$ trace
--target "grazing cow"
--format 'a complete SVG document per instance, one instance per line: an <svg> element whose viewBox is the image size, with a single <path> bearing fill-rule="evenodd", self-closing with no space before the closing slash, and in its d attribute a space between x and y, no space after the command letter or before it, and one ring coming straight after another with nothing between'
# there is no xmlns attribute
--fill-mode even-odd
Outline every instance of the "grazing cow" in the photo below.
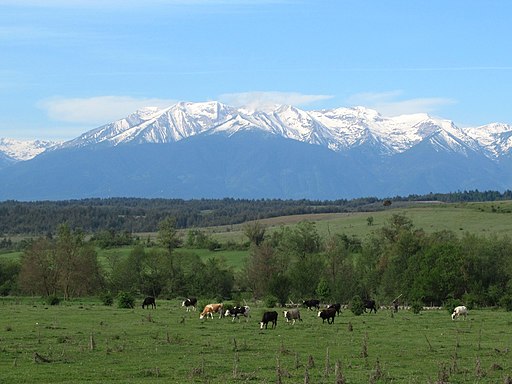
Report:
<svg viewBox="0 0 512 384"><path fill-rule="evenodd" d="M248 306L236 306L234 307L225 311L225 316L231 316L233 317L232 321L233 321L238 318L239 322L240 320L240 316L243 316L247 318L250 316L250 307ZM245 320L248 321L248 319Z"/></svg>
<svg viewBox="0 0 512 384"><path fill-rule="evenodd" d="M465 321L468 313L468 310L466 306L458 306L456 307L455 307L453 312L451 316L452 320L454 320L462 315L464 318Z"/></svg>
<svg viewBox="0 0 512 384"><path fill-rule="evenodd" d="M375 314L377 311L377 309L375 301L367 299L363 301L364 311L366 314L366 310L368 309L370 310L370 314L373 310Z"/></svg>
<svg viewBox="0 0 512 384"><path fill-rule="evenodd" d="M313 308L319 309L320 307L320 301L316 299L312 299L304 301L303 300L303 305L309 309L310 311Z"/></svg>
<svg viewBox="0 0 512 384"><path fill-rule="evenodd" d="M335 308L333 306L332 308L324 309L318 312L318 317L321 317L323 321L323 324L327 319L328 324L333 324L337 312Z"/></svg>
<svg viewBox="0 0 512 384"><path fill-rule="evenodd" d="M327 306L327 310L328 309L334 308L335 309L338 316L340 315L341 309L341 304L339 303L333 303L335 304L330 304Z"/></svg>
<svg viewBox="0 0 512 384"><path fill-rule="evenodd" d="M194 311L196 310L197 298L193 297L189 297L191 298L188 298L182 302L182 306L185 307L187 312L192 308Z"/></svg>
<svg viewBox="0 0 512 384"><path fill-rule="evenodd" d="M292 324L294 324L296 320L302 321L301 317L300 316L300 312L298 308L292 308L294 309L286 310L284 312L284 317L285 317L287 322L290 322L288 321L292 320Z"/></svg>
<svg viewBox="0 0 512 384"><path fill-rule="evenodd" d="M206 305L200 315L200 319L202 319L209 316L213 319L213 314L215 313L219 313L219 318L223 318L223 305L222 303L218 303L216 304L210 304Z"/></svg>
<svg viewBox="0 0 512 384"><path fill-rule="evenodd" d="M155 299L154 297L146 297L143 302L142 305L143 310L146 306L147 309L151 304L152 308L156 308L156 304Z"/></svg>
<svg viewBox="0 0 512 384"><path fill-rule="evenodd" d="M275 311L268 311L270 312L265 312L263 315L262 320L260 323L260 329L264 329L263 328L264 325L267 330L267 326L270 321L272 323L271 328L277 327L277 323L278 313Z"/></svg>

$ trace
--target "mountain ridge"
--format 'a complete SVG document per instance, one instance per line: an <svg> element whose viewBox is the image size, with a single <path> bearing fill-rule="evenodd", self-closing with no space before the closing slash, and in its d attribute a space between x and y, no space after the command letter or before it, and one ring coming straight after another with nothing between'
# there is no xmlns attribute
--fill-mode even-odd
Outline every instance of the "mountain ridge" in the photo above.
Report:
<svg viewBox="0 0 512 384"><path fill-rule="evenodd" d="M392 117L384 117L374 110L363 107L348 108L344 107L324 110L305 111L290 105L280 105L270 110L250 110L229 106L216 101L199 103L181 102L164 109L148 108L135 112L126 118L101 126L55 148L102 144L115 145L131 143L164 143L178 141L202 133L234 132L245 129L258 129L291 139L317 145L321 145L338 152L360 145L367 140L372 140L380 143L383 154L393 155L410 149L436 132L441 132L448 150L461 151L471 150L482 151L489 158L497 159L512 151L512 125L497 123L471 128L459 128L452 121L432 117L426 114L415 114Z"/></svg>
<svg viewBox="0 0 512 384"><path fill-rule="evenodd" d="M512 126L505 124L494 124L477 128L459 128L450 120L434 118L426 114L404 115L392 118L385 117L373 110L362 107L307 111L284 105L265 110L252 110L231 107L217 102L193 103L182 102L164 109L144 108L124 118L89 131L72 140L52 146L30 159L19 161L0 159L0 200L62 200L98 197L189 198L260 198L336 200L342 198L407 196L412 194L447 193L465 190L509 190L512 184Z"/></svg>
<svg viewBox="0 0 512 384"><path fill-rule="evenodd" d="M371 109L363 107L342 107L331 109L305 111L290 105L276 105L273 109L259 110L251 110L229 106L216 101L209 102L179 102L166 108L148 107L138 110L126 117L90 130L71 140L59 143L39 140L24 143L20 141L15 145L8 145L10 139L0 139L0 152L16 161L27 160L47 150L94 145L105 145L112 146L125 144L166 143L182 140L195 135L207 132L211 134L222 132L233 134L239 130L250 129L257 129L287 138L312 144L324 146L334 151L339 152L361 145L367 141L374 142L383 155L393 155L409 150L422 141L431 139L434 133L438 133L437 144L447 150L464 152L469 150L482 152L487 157L495 160L512 153L512 126L504 123L493 123L477 127L459 128L450 120L434 118L424 113L386 117Z"/></svg>

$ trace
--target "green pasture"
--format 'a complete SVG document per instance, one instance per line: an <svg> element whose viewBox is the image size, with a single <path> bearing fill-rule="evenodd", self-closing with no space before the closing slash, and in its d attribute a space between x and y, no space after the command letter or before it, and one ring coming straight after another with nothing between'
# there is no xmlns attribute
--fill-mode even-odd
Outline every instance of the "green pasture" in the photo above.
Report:
<svg viewBox="0 0 512 384"><path fill-rule="evenodd" d="M224 263L228 267L232 267L237 270L242 268L249 251L226 250L212 251L205 249L198 249L180 248L175 251L184 256L195 254L201 258L201 260L206 261L211 258L215 258ZM113 257L126 258L133 249L133 247L118 247L120 248L106 249L98 249L98 259L102 267L106 270L110 270L111 267L108 260L109 258ZM0 260L11 261L19 261L23 252L9 252L7 253L0 254Z"/></svg>
<svg viewBox="0 0 512 384"><path fill-rule="evenodd" d="M414 227L422 229L429 233L445 230L461 235L468 233L485 236L491 235L504 236L512 236L512 201L502 201L499 202L443 204L444 203L417 203L390 207L382 211L323 214L315 214L286 216L260 220L262 224L266 225L269 233L283 226L290 226L304 220L315 222L319 234L324 237L330 234L340 233L361 238L368 236L386 225L392 215L397 214L404 215L413 221ZM221 241L228 241L241 242L246 240L243 230L243 225L213 228L209 229L213 236ZM368 225L368 217L373 217L373 225Z"/></svg>
<svg viewBox="0 0 512 384"><path fill-rule="evenodd" d="M195 249L181 248L175 251L180 254L185 256L189 254L195 254L199 256L203 262L204 262L211 258L215 258L220 261L224 263L228 267L233 267L236 271L243 267L249 251L228 250L224 250L212 251L205 249Z"/></svg>
<svg viewBox="0 0 512 384"><path fill-rule="evenodd" d="M21 252L15 251L17 252L6 252L0 253L0 260L11 261L18 261L20 258L22 254L22 252Z"/></svg>
<svg viewBox="0 0 512 384"><path fill-rule="evenodd" d="M281 308L277 329L260 330L258 322L265 308L251 302L252 316L249 321L233 322L229 319L199 320L199 312L185 312L178 300L170 301L157 300L157 309L142 309L139 302L134 310L107 307L92 299L64 303L58 306L47 306L39 299L4 299L0 300L0 383L242 383L336 383L335 368L337 364L345 383L503 383L512 376L512 313L498 310L471 310L468 319L452 321L447 310L430 310L415 314L405 310L393 314L388 310L357 316L345 309L333 325L323 324L314 311L302 310L303 321L292 325L283 321Z"/></svg>

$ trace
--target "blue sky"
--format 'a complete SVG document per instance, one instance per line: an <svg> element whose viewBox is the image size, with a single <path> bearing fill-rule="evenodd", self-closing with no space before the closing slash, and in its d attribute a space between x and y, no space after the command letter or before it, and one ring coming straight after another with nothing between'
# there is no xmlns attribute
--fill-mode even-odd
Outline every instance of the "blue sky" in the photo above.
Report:
<svg viewBox="0 0 512 384"><path fill-rule="evenodd" d="M0 137L23 139L71 139L86 131L125 116L143 106L167 106L179 101L221 101L233 105L252 103L288 103L307 110L361 105L376 109L385 116L421 112L453 120L459 126L476 126L494 122L512 123L512 33L510 25L512 0L420 0L416 1L394 0L310 0L22 0L0 0Z"/></svg>

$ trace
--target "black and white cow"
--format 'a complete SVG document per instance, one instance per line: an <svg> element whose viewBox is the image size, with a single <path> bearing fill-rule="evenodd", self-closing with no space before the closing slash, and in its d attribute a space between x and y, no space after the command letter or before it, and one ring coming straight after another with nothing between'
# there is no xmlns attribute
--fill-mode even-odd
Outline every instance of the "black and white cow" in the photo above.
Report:
<svg viewBox="0 0 512 384"><path fill-rule="evenodd" d="M334 308L338 316L340 315L341 309L341 304L339 303L333 303L335 304L330 304L327 306L327 310L328 309Z"/></svg>
<svg viewBox="0 0 512 384"><path fill-rule="evenodd" d="M370 312L370 314L373 310L375 314L377 311L376 303L375 300L373 300L367 299L363 301L364 310L365 314L368 308Z"/></svg>
<svg viewBox="0 0 512 384"><path fill-rule="evenodd" d="M302 321L301 317L300 316L300 312L298 308L292 308L294 309L286 310L284 312L284 317L285 317L287 322L292 321L292 324L294 324L296 320Z"/></svg>
<svg viewBox="0 0 512 384"><path fill-rule="evenodd" d="M143 310L146 306L147 309L151 304L152 308L156 308L156 304L155 299L154 297L146 297L143 302L142 305Z"/></svg>
<svg viewBox="0 0 512 384"><path fill-rule="evenodd" d="M326 319L328 323L329 324L333 324L336 314L337 313L335 308L326 308L328 309L324 309L318 312L318 317L321 317L324 323Z"/></svg>
<svg viewBox="0 0 512 384"><path fill-rule="evenodd" d="M187 313L190 309L196 310L197 300L197 298L193 297L189 297L182 302L182 307L186 307L186 309Z"/></svg>
<svg viewBox="0 0 512 384"><path fill-rule="evenodd" d="M303 306L307 307L310 311L311 310L314 308L319 309L320 307L320 301L316 299L309 299L311 300L307 300L303 301Z"/></svg>
<svg viewBox="0 0 512 384"><path fill-rule="evenodd" d="M242 316L248 318L250 315L250 307L248 306L236 306L234 307L225 311L225 317L229 316L233 317L232 321L236 320L237 318L240 322L240 317ZM245 320L248 321L248 319Z"/></svg>
<svg viewBox="0 0 512 384"><path fill-rule="evenodd" d="M260 329L263 329L263 325L264 326L266 330L269 322L272 323L271 328L277 327L278 312L274 311L268 311L270 312L265 312L263 315L262 320L260 323Z"/></svg>

